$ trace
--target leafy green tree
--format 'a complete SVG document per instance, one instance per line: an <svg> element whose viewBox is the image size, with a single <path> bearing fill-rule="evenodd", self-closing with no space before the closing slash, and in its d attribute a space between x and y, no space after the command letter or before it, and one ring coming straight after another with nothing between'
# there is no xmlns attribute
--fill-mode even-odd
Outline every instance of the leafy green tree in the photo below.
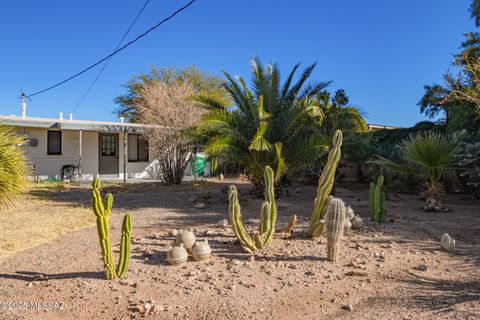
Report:
<svg viewBox="0 0 480 320"><path fill-rule="evenodd" d="M25 190L27 183L27 176L30 171L29 167L27 164L27 159L20 147L20 146L26 142L26 137L18 134L11 127L0 126L0 209L5 208L9 204L20 194Z"/></svg>
<svg viewBox="0 0 480 320"><path fill-rule="evenodd" d="M318 94L316 98L325 116L325 123L323 127L323 133L330 136L337 130L341 130L348 139L348 136L356 133L367 132L369 127L358 109L352 106L348 106L349 102L349 98L346 94L344 89L340 89L335 92L334 96L330 99L330 93L324 91Z"/></svg>
<svg viewBox="0 0 480 320"><path fill-rule="evenodd" d="M215 100L224 105L229 105L231 101L228 94L223 87L224 81L220 78L208 73L202 71L195 66L189 66L177 69L170 67L159 69L152 67L149 74L143 73L135 75L125 86L128 92L115 98L115 102L119 105L115 112L118 116L125 117L128 121L133 122L138 121L138 106L143 104L141 92L146 88L154 84L159 83L169 84L173 85L178 84L187 84L193 88L194 94L201 97L205 96Z"/></svg>
<svg viewBox="0 0 480 320"><path fill-rule="evenodd" d="M293 171L317 160L328 148L329 140L318 134L325 116L314 97L328 86L329 82L306 83L316 64L309 65L295 80L299 64L296 64L283 83L281 83L279 67L275 64L262 65L260 59L256 57L251 60L252 76L251 88L249 88L242 77L233 78L229 73L223 72L228 81L225 86L234 102L234 108L228 108L220 102L210 97L198 100L211 110L204 116L196 132L205 138L205 151L209 156L226 158L242 165L250 175L253 183L258 187L262 186L264 169L267 165L274 169L277 183L288 170Z"/></svg>

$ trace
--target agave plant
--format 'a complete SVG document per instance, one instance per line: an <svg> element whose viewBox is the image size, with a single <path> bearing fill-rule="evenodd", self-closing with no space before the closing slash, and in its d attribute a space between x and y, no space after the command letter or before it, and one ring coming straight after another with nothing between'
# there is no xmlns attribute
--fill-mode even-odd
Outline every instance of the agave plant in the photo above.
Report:
<svg viewBox="0 0 480 320"><path fill-rule="evenodd" d="M328 149L329 141L323 136L317 134L325 117L314 97L327 86L330 82L306 83L316 64L308 66L294 82L299 65L295 66L288 76L285 82L281 84L279 67L275 64L262 65L260 59L256 58L251 60L252 74L252 84L250 89L241 77L233 78L229 73L223 72L228 81L225 86L235 104L232 109L209 97L198 97L197 101L210 109L197 128L197 132L205 139L205 152L211 157L224 157L241 164L248 172L254 184L262 188L264 167L269 166L275 171L275 179L277 183L287 171L297 169L315 161Z"/></svg>
<svg viewBox="0 0 480 320"><path fill-rule="evenodd" d="M401 141L398 146L400 150L400 161L393 161L379 156L377 163L395 171L405 173L422 173L426 178L426 185L428 189L427 193L438 202L442 190L441 179L443 175L452 173L455 167L456 157L459 150L459 143L463 136L463 132L458 132L450 135L446 135L439 132L428 131L426 132L416 133Z"/></svg>
<svg viewBox="0 0 480 320"><path fill-rule="evenodd" d="M23 192L26 186L27 180L26 180L29 169L25 155L19 146L26 141L26 137L22 135L17 134L12 128L0 126L0 209L4 208L13 201L16 196Z"/></svg>

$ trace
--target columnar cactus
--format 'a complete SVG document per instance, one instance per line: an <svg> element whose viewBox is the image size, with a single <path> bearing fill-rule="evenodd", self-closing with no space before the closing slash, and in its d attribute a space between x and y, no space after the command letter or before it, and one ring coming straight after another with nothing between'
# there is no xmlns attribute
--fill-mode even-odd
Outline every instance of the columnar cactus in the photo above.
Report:
<svg viewBox="0 0 480 320"><path fill-rule="evenodd" d="M385 194L383 190L384 180L383 174L378 177L377 183L371 182L369 192L370 201L371 217L372 221L380 223L384 222L386 218L387 211L384 207L385 198Z"/></svg>
<svg viewBox="0 0 480 320"><path fill-rule="evenodd" d="M342 237L344 232L345 212L345 207L344 202L340 199L330 196L325 221L327 240L327 253L329 261L336 262L338 258L338 250L340 243Z"/></svg>
<svg viewBox="0 0 480 320"><path fill-rule="evenodd" d="M333 185L336 169L341 156L341 147L343 139L342 131L338 130L334 133L333 142L333 147L330 152L325 166L321 176L320 175L317 191L317 195L314 202L314 206L312 211L310 227L308 232L311 237L317 237L323 234L325 223L324 219L329 198Z"/></svg>
<svg viewBox="0 0 480 320"><path fill-rule="evenodd" d="M274 175L272 169L267 166L264 173L265 181L265 200L262 205L260 215L260 222L259 233L252 238L245 228L241 212L241 208L238 199L238 195L237 188L233 185L230 186L229 191L229 215L232 228L240 243L246 251L251 252L262 248L271 243L275 232L275 227L277 215L277 211L275 202L274 183Z"/></svg>
<svg viewBox="0 0 480 320"><path fill-rule="evenodd" d="M124 275L128 270L130 259L130 254L131 250L130 245L131 241L132 219L131 214L126 214L123 220L119 262L115 270L111 247L109 219L113 202L113 197L111 193L107 194L102 202L100 191L100 182L99 178L96 178L92 186L92 206L96 217L97 229L99 237L103 260L106 278L110 280Z"/></svg>

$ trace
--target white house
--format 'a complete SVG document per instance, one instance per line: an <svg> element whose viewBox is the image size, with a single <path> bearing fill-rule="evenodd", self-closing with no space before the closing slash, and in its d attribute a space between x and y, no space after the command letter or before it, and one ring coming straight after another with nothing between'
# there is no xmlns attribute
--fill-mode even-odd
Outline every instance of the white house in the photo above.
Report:
<svg viewBox="0 0 480 320"><path fill-rule="evenodd" d="M74 180L92 180L97 174L104 179L154 179L158 177L156 165L151 154L148 149L148 143L141 134L146 125L120 122L107 122L66 119L60 114L59 119L10 116L0 116L0 124L17 128L18 132L28 136L28 141L25 147L26 152L34 169L36 177L40 179L53 178L62 178L62 168L69 166L75 170Z"/></svg>

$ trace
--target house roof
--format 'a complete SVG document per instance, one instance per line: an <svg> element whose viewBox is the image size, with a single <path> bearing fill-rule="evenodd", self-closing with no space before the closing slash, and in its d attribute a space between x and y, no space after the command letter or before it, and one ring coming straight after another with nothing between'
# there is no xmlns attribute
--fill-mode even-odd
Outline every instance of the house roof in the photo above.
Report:
<svg viewBox="0 0 480 320"><path fill-rule="evenodd" d="M19 116L0 116L0 125L3 125L19 127L42 128L47 128L69 130L101 131L105 132L138 132L143 130L147 126L143 124L139 124L118 122L108 122L84 120L74 120L54 118L21 117Z"/></svg>

